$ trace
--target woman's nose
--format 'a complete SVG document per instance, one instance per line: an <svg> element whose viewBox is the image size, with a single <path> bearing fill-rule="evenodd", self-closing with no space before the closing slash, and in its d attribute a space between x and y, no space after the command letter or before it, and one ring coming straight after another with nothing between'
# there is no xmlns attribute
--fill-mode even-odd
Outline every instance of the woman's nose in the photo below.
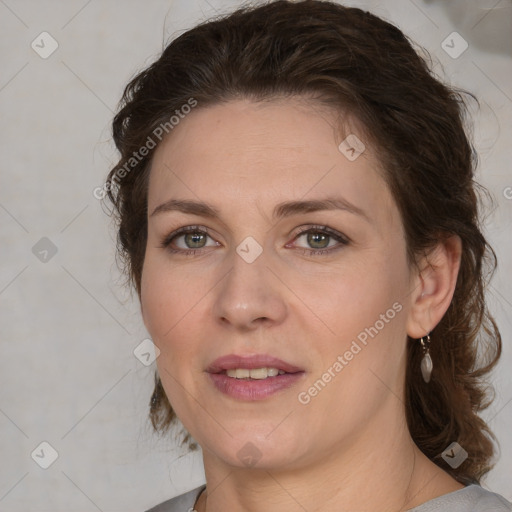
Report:
<svg viewBox="0 0 512 512"><path fill-rule="evenodd" d="M215 298L213 309L213 313L220 322L235 329L252 330L263 324L280 324L284 319L287 312L287 288L277 276L271 267L271 262L260 245L253 239L247 239L237 247L232 267L214 290Z"/></svg>

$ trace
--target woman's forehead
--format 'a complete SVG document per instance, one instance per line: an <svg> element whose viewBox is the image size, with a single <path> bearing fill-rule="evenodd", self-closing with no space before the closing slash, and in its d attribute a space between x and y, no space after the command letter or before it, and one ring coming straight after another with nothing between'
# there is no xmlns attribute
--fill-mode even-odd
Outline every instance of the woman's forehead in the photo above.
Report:
<svg viewBox="0 0 512 512"><path fill-rule="evenodd" d="M186 175L193 180L196 176L203 181L218 183L219 179L245 179L252 185L298 185L299 181L310 182L310 188L327 177L329 187L338 179L346 183L360 181L359 177L375 181L376 163L371 146L362 133L339 134L335 113L287 101L261 104L244 101L237 101L193 111L160 145L153 156L152 170L160 170L158 182L167 181L175 173Z"/></svg>
<svg viewBox="0 0 512 512"><path fill-rule="evenodd" d="M199 149L203 146L208 148L220 142L224 145L231 145L233 149L245 150L261 143L269 147L285 144L292 150L301 150L320 143L337 145L351 133L357 133L362 140L366 138L362 124L351 114L341 108L337 109L319 101L303 96L293 96L285 98L275 98L271 100L257 101L246 99L235 99L227 102L204 106L199 105L183 117L168 137L170 145L175 146L184 142ZM240 139L245 143L241 148ZM191 138L189 131L195 132Z"/></svg>
<svg viewBox="0 0 512 512"><path fill-rule="evenodd" d="M319 112L284 102L261 105L239 102L196 111L186 119L172 135L165 139L155 153L150 178L148 208L150 214L161 205L169 201L178 199L195 200L200 198L222 209L222 217L237 220L231 214L260 210L270 220L278 204L286 201L339 199L355 211L365 212L366 217L380 223L389 220L396 224L397 212L386 183L381 176L369 145L364 143L356 134L351 134L339 143L333 130L334 117L326 117L326 111Z"/></svg>

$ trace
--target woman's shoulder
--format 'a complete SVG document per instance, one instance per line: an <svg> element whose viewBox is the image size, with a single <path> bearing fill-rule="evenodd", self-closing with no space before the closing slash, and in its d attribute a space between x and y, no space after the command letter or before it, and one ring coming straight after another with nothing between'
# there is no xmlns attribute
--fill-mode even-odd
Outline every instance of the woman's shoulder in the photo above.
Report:
<svg viewBox="0 0 512 512"><path fill-rule="evenodd" d="M147 512L192 512L195 502L201 491L205 488L205 484L159 504L146 511Z"/></svg>
<svg viewBox="0 0 512 512"><path fill-rule="evenodd" d="M463 488L438 497L408 511L409 512L440 512L444 511L457 512L508 512L512 511L512 503L499 494L487 490L477 484L472 484Z"/></svg>
<svg viewBox="0 0 512 512"><path fill-rule="evenodd" d="M472 484L458 490L438 497L408 511L409 512L440 512L444 511L457 512L512 512L512 503L499 494L487 490L476 484ZM164 502L163 502L145 512L192 512L196 500L200 493L205 488L205 484Z"/></svg>

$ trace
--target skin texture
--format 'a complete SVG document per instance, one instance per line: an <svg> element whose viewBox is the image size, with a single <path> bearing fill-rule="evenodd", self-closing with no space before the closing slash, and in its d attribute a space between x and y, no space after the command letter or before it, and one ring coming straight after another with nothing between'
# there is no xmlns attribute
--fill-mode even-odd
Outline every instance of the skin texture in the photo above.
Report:
<svg viewBox="0 0 512 512"><path fill-rule="evenodd" d="M403 229L398 209L379 171L378 157L355 123L346 123L345 135L353 132L366 144L366 150L352 162L337 148L343 138L336 132L336 115L304 97L262 103L240 100L192 111L155 150L148 189L148 238L142 278L141 301L144 323L161 353L156 362L166 394L183 424L203 449L207 489L196 505L196 510L209 512L225 510L267 511L359 510L397 511L410 509L432 498L464 487L424 456L413 443L406 425L403 401L407 337L424 337L440 321L452 298L460 255L460 241L452 237L416 267L408 266ZM205 369L219 356L233 353L247 355L265 352L306 370L300 384L260 401L238 401L219 392L211 383ZM351 345L364 329L374 325L397 302L402 308L367 343L308 404L299 403L298 394L313 385ZM272 220L272 211L278 203L294 200L322 199L340 197L363 211L364 216L343 210L309 212ZM153 213L155 208L170 199L204 200L221 211L219 220L175 211ZM181 234L169 246L178 250L200 247L195 255L171 253L161 242L178 227L195 226L209 229L209 236L198 242ZM254 262L248 263L235 252L238 245L251 235L264 250ZM327 226L349 240L345 245L332 238L309 239L296 229ZM249 468L237 454L249 442L257 448L259 460ZM337 248L327 255L308 255L308 249Z"/></svg>

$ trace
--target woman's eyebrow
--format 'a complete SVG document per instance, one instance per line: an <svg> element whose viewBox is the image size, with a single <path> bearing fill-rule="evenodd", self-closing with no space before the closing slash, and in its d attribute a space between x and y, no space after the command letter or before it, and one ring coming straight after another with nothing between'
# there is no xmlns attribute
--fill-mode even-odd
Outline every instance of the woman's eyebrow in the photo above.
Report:
<svg viewBox="0 0 512 512"><path fill-rule="evenodd" d="M343 198L333 198L290 201L279 203L274 209L272 218L275 220L301 213L308 213L325 210L342 210L360 216L370 223L372 222L366 212ZM151 214L150 217L166 212L177 211L209 218L220 219L220 212L217 208L210 204L205 202L181 199L171 199L156 207Z"/></svg>

